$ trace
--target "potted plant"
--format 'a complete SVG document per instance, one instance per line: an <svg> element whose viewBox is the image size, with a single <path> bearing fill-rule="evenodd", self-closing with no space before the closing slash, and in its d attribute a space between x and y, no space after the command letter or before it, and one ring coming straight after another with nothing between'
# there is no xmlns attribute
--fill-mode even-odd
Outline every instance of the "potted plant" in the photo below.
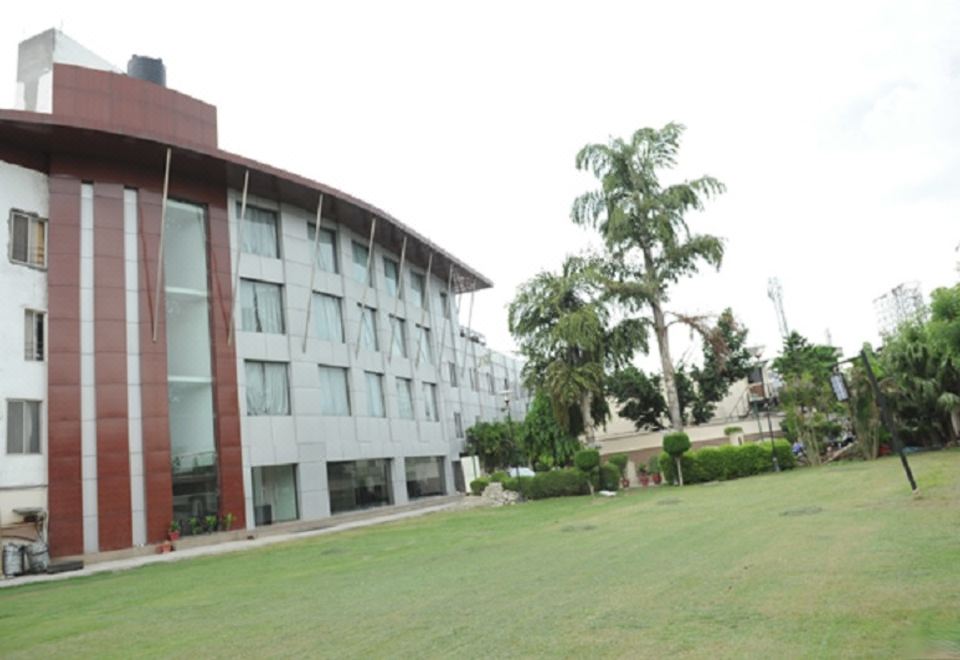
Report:
<svg viewBox="0 0 960 660"><path fill-rule="evenodd" d="M179 540L181 532L181 527L179 521L173 520L170 524L168 530L168 541L175 541Z"/></svg>
<svg viewBox="0 0 960 660"><path fill-rule="evenodd" d="M202 526L200 522L197 517L192 517L188 520L190 527L191 535L199 535L202 530Z"/></svg>
<svg viewBox="0 0 960 660"><path fill-rule="evenodd" d="M217 531L219 525L219 521L218 516L214 515L207 515L204 519L204 525L206 533L212 533Z"/></svg>
<svg viewBox="0 0 960 660"><path fill-rule="evenodd" d="M222 527L223 531L230 531L234 522L235 518L234 514L228 512L223 515L222 521Z"/></svg>
<svg viewBox="0 0 960 660"><path fill-rule="evenodd" d="M642 487L647 487L650 482L650 476L647 470L647 466L641 465L638 469L638 478Z"/></svg>

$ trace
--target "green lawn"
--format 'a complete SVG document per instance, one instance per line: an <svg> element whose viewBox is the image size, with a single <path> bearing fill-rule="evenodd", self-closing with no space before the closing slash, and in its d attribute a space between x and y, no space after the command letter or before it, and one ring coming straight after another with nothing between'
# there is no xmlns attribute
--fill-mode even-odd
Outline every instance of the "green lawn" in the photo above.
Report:
<svg viewBox="0 0 960 660"><path fill-rule="evenodd" d="M231 555L150 566L135 571L0 590L0 657L191 655L228 657L258 655L350 657L657 656L743 657L908 656L960 657L960 543L960 450L911 457L923 497L912 498L897 459L802 470L718 484L632 491L612 499L584 497L542 501L514 507L444 513L395 524L329 535Z"/></svg>

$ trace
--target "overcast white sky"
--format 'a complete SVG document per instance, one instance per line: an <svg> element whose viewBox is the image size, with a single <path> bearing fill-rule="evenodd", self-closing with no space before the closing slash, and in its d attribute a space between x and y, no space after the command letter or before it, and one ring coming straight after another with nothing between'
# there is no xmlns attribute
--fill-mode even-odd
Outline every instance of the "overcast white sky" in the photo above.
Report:
<svg viewBox="0 0 960 660"><path fill-rule="evenodd" d="M947 2L780 3L586 2L580 4L496 2L209 3L168 2L152 4L45 1L6 12L0 27L0 82L9 81L0 105L12 107L18 41L54 26L123 69L132 52L165 59L169 86L219 106L220 147L332 184L387 210L494 280L496 287L477 295L473 322L495 349L512 349L505 309L517 286L541 269L552 269L593 239L568 221L571 201L595 182L574 168L574 156L582 145L674 120L688 125L676 178L712 174L726 183L729 191L693 220L694 229L725 237L728 251L720 273L707 271L676 289L670 307L683 312L717 312L730 305L770 356L780 345L774 309L766 294L768 276L782 279L788 325L819 342L827 330L848 353L877 335L873 299L902 281L919 280L925 291L955 282L960 214L960 4ZM677 331L675 358L683 355L687 339Z"/></svg>

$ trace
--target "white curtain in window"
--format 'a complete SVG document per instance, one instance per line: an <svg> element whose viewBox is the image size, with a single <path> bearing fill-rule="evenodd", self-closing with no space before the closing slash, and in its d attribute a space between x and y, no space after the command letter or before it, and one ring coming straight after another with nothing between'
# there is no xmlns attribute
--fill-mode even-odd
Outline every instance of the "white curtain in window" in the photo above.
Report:
<svg viewBox="0 0 960 660"><path fill-rule="evenodd" d="M275 284L242 279L240 296L241 302L241 328L245 331L279 334L283 334L284 330L282 307L282 286Z"/></svg>
<svg viewBox="0 0 960 660"><path fill-rule="evenodd" d="M367 402L367 407L368 415L375 417L385 417L382 382L382 375L370 372L365 372L366 380Z"/></svg>
<svg viewBox="0 0 960 660"><path fill-rule="evenodd" d="M374 309L363 307L361 310L361 343L363 347L369 350L375 351L379 350L378 345L374 313Z"/></svg>
<svg viewBox="0 0 960 660"><path fill-rule="evenodd" d="M370 284L370 274L368 270L368 259L369 251L367 247L355 242L352 245L353 275L354 279L360 282Z"/></svg>
<svg viewBox="0 0 960 660"><path fill-rule="evenodd" d="M272 363L249 361L245 362L247 415L288 415L290 410L287 371L287 365L283 363Z"/></svg>
<svg viewBox="0 0 960 660"><path fill-rule="evenodd" d="M401 319L392 316L390 317L392 338L391 355L394 357L407 357L407 350L405 332L405 322Z"/></svg>
<svg viewBox="0 0 960 660"><path fill-rule="evenodd" d="M350 412L346 369L334 367L319 366L321 398L321 414L335 416L349 416Z"/></svg>
<svg viewBox="0 0 960 660"><path fill-rule="evenodd" d="M318 338L334 342L344 342L341 310L341 300L336 296L314 293L314 332Z"/></svg>
<svg viewBox="0 0 960 660"><path fill-rule="evenodd" d="M274 258L279 257L278 242L277 217L276 212L249 206L246 209L246 216L243 222L243 239L242 248L244 252ZM240 212L238 208L238 218Z"/></svg>
<svg viewBox="0 0 960 660"><path fill-rule="evenodd" d="M438 421L436 405L436 396L435 385L430 383L424 383L423 392L424 392L425 410L425 418L429 421Z"/></svg>
<svg viewBox="0 0 960 660"><path fill-rule="evenodd" d="M254 283L247 280L241 280L240 293L241 315L241 330L249 332L257 332L256 303L254 289Z"/></svg>
<svg viewBox="0 0 960 660"><path fill-rule="evenodd" d="M335 246L336 244L336 235L334 231L321 227L316 257L317 267L321 270L327 272L334 273L338 272ZM312 251L316 238L316 225L313 223L308 223L308 237Z"/></svg>
<svg viewBox="0 0 960 660"><path fill-rule="evenodd" d="M396 389L398 405L398 413L400 418L409 419L414 419L414 411L412 399L411 380L397 377L396 382Z"/></svg>

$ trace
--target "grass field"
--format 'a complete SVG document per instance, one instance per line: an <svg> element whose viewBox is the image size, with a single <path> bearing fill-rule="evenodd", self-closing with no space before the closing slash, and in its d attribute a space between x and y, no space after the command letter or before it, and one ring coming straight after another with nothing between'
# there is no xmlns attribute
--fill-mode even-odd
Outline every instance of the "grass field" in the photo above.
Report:
<svg viewBox="0 0 960 660"><path fill-rule="evenodd" d="M127 572L0 590L0 657L187 655L228 657L262 655L346 657L660 656L735 657L960 657L960 450L911 457L923 497L912 498L897 459L809 469L718 484L632 491L612 499L586 497L541 501L508 508L459 511L218 557L155 565Z"/></svg>

